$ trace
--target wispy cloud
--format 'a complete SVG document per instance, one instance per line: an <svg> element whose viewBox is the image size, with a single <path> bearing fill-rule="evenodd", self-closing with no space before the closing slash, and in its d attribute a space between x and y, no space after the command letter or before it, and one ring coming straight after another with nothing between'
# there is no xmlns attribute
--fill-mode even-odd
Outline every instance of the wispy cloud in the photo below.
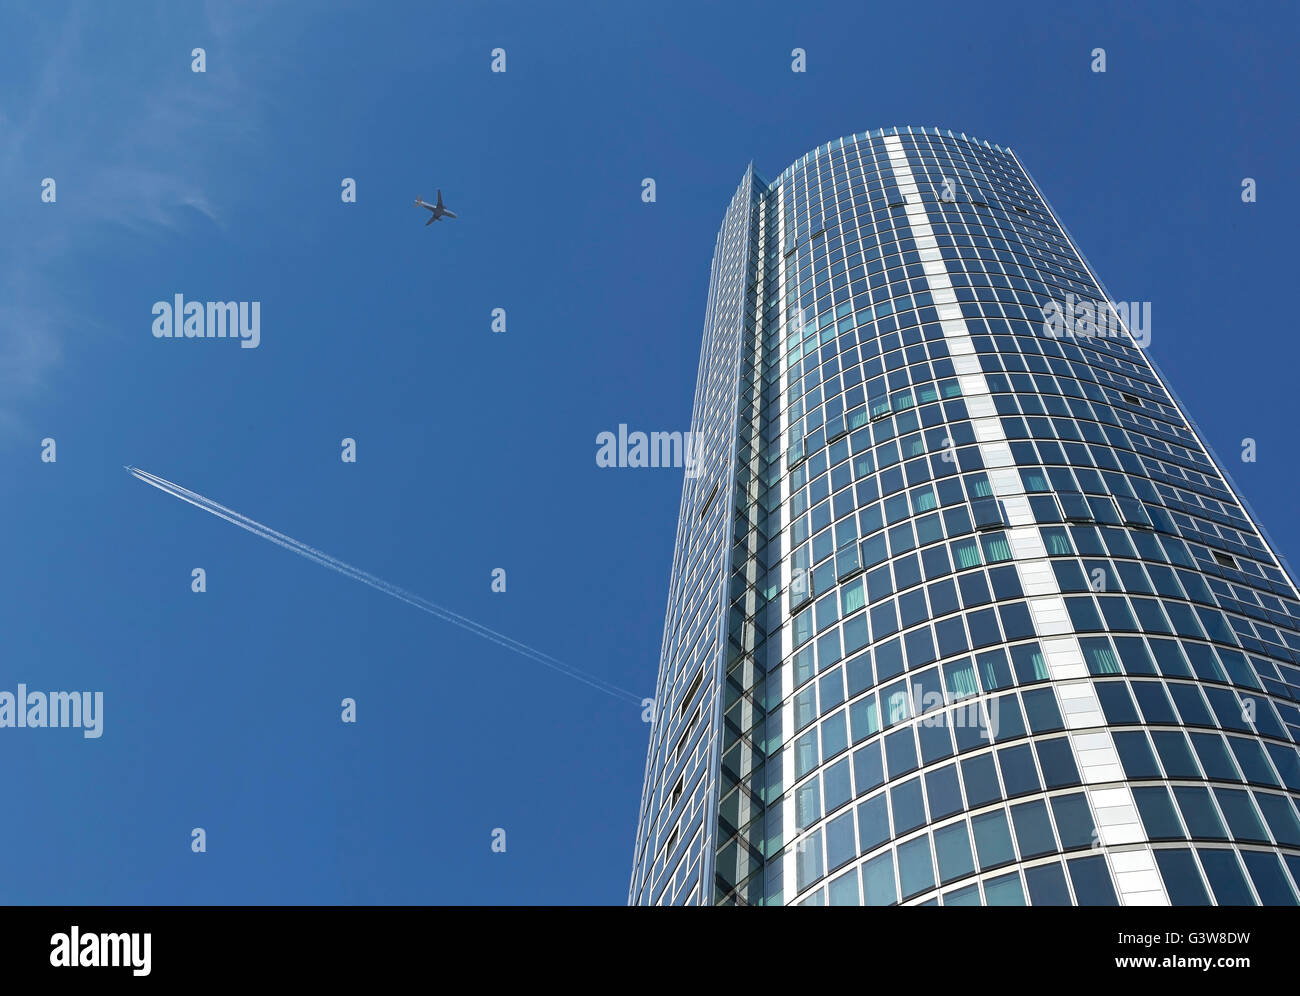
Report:
<svg viewBox="0 0 1300 996"><path fill-rule="evenodd" d="M5 93L0 91L0 182L11 202L0 253L0 431L8 435L24 427L23 407L56 382L61 363L75 353L74 330L93 324L94 316L76 315L65 291L81 261L110 250L124 229L140 236L179 234L203 223L221 227L231 191L221 169L254 140L260 127L256 89L226 61L201 75L190 73L189 50L195 45L236 52L241 32L254 30L263 13L216 3L203 8L202 22L178 27L173 5L159 3L155 20L133 6L132 27L123 29L118 8L98 5L76 7L59 20L33 17L17 28L28 42L25 73L10 65ZM51 206L39 203L41 179L52 175L58 184L58 201ZM175 61L162 68L139 63L170 47ZM153 24L164 39L141 37L137 26Z"/></svg>

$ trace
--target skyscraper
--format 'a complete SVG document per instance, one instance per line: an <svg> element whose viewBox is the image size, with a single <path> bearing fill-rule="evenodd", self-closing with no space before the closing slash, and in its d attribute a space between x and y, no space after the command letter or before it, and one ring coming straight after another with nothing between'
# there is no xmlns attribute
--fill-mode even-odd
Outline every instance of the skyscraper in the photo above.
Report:
<svg viewBox="0 0 1300 996"><path fill-rule="evenodd" d="M748 168L728 208L715 246L693 420L703 468L684 485L629 901L644 904L1295 904L1300 893L1300 600L1294 583L1143 349L1151 333L1150 305L1113 302L1011 150L937 129L895 128L838 139L803 156L770 183Z"/></svg>

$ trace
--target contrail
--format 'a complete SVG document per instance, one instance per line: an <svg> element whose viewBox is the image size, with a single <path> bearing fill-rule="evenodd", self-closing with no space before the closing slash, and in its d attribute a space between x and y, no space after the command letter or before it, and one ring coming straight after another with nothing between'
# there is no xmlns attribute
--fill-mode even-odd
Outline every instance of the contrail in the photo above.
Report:
<svg viewBox="0 0 1300 996"><path fill-rule="evenodd" d="M452 624L614 697L642 704L641 696L579 669L464 616L372 575L179 485L132 466L124 466L126 470L139 480L301 556Z"/></svg>

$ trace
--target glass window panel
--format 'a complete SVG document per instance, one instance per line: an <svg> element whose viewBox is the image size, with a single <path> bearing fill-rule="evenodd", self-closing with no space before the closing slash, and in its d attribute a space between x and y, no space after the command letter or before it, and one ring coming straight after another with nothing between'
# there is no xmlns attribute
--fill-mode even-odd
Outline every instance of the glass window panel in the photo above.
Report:
<svg viewBox="0 0 1300 996"><path fill-rule="evenodd" d="M1146 733L1141 731L1116 731L1112 736L1126 776L1131 779L1160 778L1160 772L1148 742Z"/></svg>
<svg viewBox="0 0 1300 996"><path fill-rule="evenodd" d="M848 737L845 710L841 710L834 715L824 721L821 727L822 735L822 760L828 760L848 746Z"/></svg>
<svg viewBox="0 0 1300 996"><path fill-rule="evenodd" d="M1158 867L1172 906L1207 906L1212 905L1198 868L1190 850L1183 848L1161 848L1154 851Z"/></svg>
<svg viewBox="0 0 1300 996"><path fill-rule="evenodd" d="M1003 782L1009 797L1041 790L1041 785L1030 745L1024 744L1000 749L996 752Z"/></svg>
<svg viewBox="0 0 1300 996"><path fill-rule="evenodd" d="M1011 816L1022 860L1041 855L1055 852L1057 847L1046 805L1042 800L1031 800L1011 807Z"/></svg>
<svg viewBox="0 0 1300 996"><path fill-rule="evenodd" d="M981 870L986 870L1016 860L1005 813L1001 809L993 812L980 815L972 818L972 827Z"/></svg>
<svg viewBox="0 0 1300 996"><path fill-rule="evenodd" d="M954 752L950 727L950 716L945 713L937 713L926 717L917 725L917 732L920 743L922 764L927 765L951 756Z"/></svg>
<svg viewBox="0 0 1300 996"><path fill-rule="evenodd" d="M1056 862L1025 869L1025 880L1031 904L1035 906L1072 906L1070 894L1061 865Z"/></svg>
<svg viewBox="0 0 1300 996"><path fill-rule="evenodd" d="M974 873L974 862L966 822L959 822L934 832L934 844L941 883L947 883ZM946 896L945 905L951 905ZM978 905L978 890L976 890L976 899Z"/></svg>
<svg viewBox="0 0 1300 996"><path fill-rule="evenodd" d="M831 812L848 802L852 796L849 758L845 758L826 769L823 775L825 802L825 808L827 813Z"/></svg>
<svg viewBox="0 0 1300 996"><path fill-rule="evenodd" d="M859 905L858 877L858 869L853 869L838 878L831 881L828 887L829 906L850 906L855 907Z"/></svg>
<svg viewBox="0 0 1300 996"><path fill-rule="evenodd" d="M1035 733L1053 732L1065 728L1053 688L1046 688L1026 689L1021 696L1030 730Z"/></svg>
<svg viewBox="0 0 1300 996"><path fill-rule="evenodd" d="M1180 812L1191 836L1198 839L1228 839L1228 835L1221 820L1208 788L1203 786L1174 786L1173 791Z"/></svg>
<svg viewBox="0 0 1300 996"><path fill-rule="evenodd" d="M1100 676L1121 674L1119 658L1112 648L1109 640L1102 638L1083 638L1079 641L1091 674Z"/></svg>
<svg viewBox="0 0 1300 996"><path fill-rule="evenodd" d="M850 723L854 742L858 742L878 732L881 728L879 713L875 694L859 699L850 706Z"/></svg>
<svg viewBox="0 0 1300 996"><path fill-rule="evenodd" d="M1242 841L1268 843L1268 836L1261 823L1249 794L1244 790L1215 787L1213 790L1234 839Z"/></svg>
<svg viewBox="0 0 1300 996"><path fill-rule="evenodd" d="M1205 687L1203 691L1220 725L1225 728L1245 732L1253 732L1244 717L1244 711L1235 693L1225 688Z"/></svg>
<svg viewBox="0 0 1300 996"><path fill-rule="evenodd" d="M863 864L862 871L864 904L868 906L886 906L897 902L892 853L887 852Z"/></svg>
<svg viewBox="0 0 1300 996"><path fill-rule="evenodd" d="M891 779L898 777L916 769L918 765L914 734L910 726L889 734L884 738L888 772Z"/></svg>
<svg viewBox="0 0 1300 996"><path fill-rule="evenodd" d="M1165 786L1134 786L1132 792L1149 840L1183 839L1185 835Z"/></svg>
<svg viewBox="0 0 1300 996"><path fill-rule="evenodd" d="M885 716L885 726L891 726L909 719L913 716L912 704L910 694L909 683L905 680L894 683L882 692L882 705Z"/></svg>
<svg viewBox="0 0 1300 996"><path fill-rule="evenodd" d="M819 830L798 842L795 849L796 856L797 888L801 891L809 886L823 875L823 859L821 841L821 831Z"/></svg>
<svg viewBox="0 0 1300 996"><path fill-rule="evenodd" d="M976 681L975 670L970 658L962 658L943 665L944 679L948 692L949 701L956 701L969 696L979 694L979 688Z"/></svg>
<svg viewBox="0 0 1300 996"><path fill-rule="evenodd" d="M894 833L896 837L923 825L926 821L921 779L916 777L890 790L891 806L893 814Z"/></svg>
<svg viewBox="0 0 1300 996"><path fill-rule="evenodd" d="M1241 855L1263 906L1284 906L1297 904L1296 896L1283 868L1282 862L1277 854L1269 852L1253 851L1243 851Z"/></svg>
<svg viewBox="0 0 1300 996"><path fill-rule="evenodd" d="M1080 776L1069 741L1063 737L1037 741L1034 745L1046 785L1050 789L1067 787L1080 784Z"/></svg>
<svg viewBox="0 0 1300 996"><path fill-rule="evenodd" d="M1267 822L1274 837L1279 844L1292 847L1300 847L1300 827L1295 808L1287 797L1263 792L1256 792L1254 797Z"/></svg>
<svg viewBox="0 0 1300 996"><path fill-rule="evenodd" d="M817 730L813 729L796 740L794 747L794 754L796 778L800 778L815 768L818 764L817 735Z"/></svg>
<svg viewBox="0 0 1300 996"><path fill-rule="evenodd" d="M826 829L827 869L833 871L857 856L853 817L853 813L849 811L829 822Z"/></svg>
<svg viewBox="0 0 1300 996"><path fill-rule="evenodd" d="M975 659L979 670L979 675L985 691L994 691L1008 687L1012 684L1011 673L1008 665L1006 653L1003 649L999 648L994 650L986 651L977 654Z"/></svg>
<svg viewBox="0 0 1300 996"><path fill-rule="evenodd" d="M1198 848L1197 853L1219 906L1251 906L1257 904L1246 881L1236 854L1232 850L1215 848Z"/></svg>
<svg viewBox="0 0 1300 996"><path fill-rule="evenodd" d="M1151 737L1167 776L1171 778L1184 778L1197 779L1201 777L1199 769L1188 745L1186 735L1180 731L1152 731Z"/></svg>
<svg viewBox="0 0 1300 996"><path fill-rule="evenodd" d="M989 713L991 731L998 742L1007 742L1025 736L1027 732L1017 696L1013 691L989 700L987 704Z"/></svg>
<svg viewBox="0 0 1300 996"><path fill-rule="evenodd" d="M1028 684L1049 679L1044 657L1038 643L1016 645L1010 649L1017 682L1021 684Z"/></svg>
<svg viewBox="0 0 1300 996"><path fill-rule="evenodd" d="M884 782L884 775L880 749L880 741L877 740L854 752L853 756L854 768L854 778L857 789L859 795Z"/></svg>
<svg viewBox="0 0 1300 996"><path fill-rule="evenodd" d="M1119 653L1125 672L1131 675L1153 675L1157 673L1154 661L1145 643L1141 638L1119 636L1114 638L1114 643Z"/></svg>
<svg viewBox="0 0 1300 996"><path fill-rule="evenodd" d="M817 821L821 816L821 801L820 776L814 776L811 780L796 789L795 794L796 822L798 828L802 830Z"/></svg>
<svg viewBox="0 0 1300 996"><path fill-rule="evenodd" d="M1095 827L1086 797L1083 793L1051 797L1051 805L1062 848L1066 850L1093 846L1095 842Z"/></svg>
<svg viewBox="0 0 1300 996"><path fill-rule="evenodd" d="M977 883L956 889L943 895L943 906L982 906L979 887Z"/></svg>
<svg viewBox="0 0 1300 996"><path fill-rule="evenodd" d="M1266 748L1286 787L1290 790L1300 792L1300 757L1295 748L1286 745L1266 743Z"/></svg>
<svg viewBox="0 0 1300 996"><path fill-rule="evenodd" d="M1012 873L987 880L984 884L987 906L1021 906L1026 905L1018 871Z"/></svg>
<svg viewBox="0 0 1300 996"><path fill-rule="evenodd" d="M1221 735L1204 733L1191 733L1190 737L1197 756L1205 772L1205 777L1211 780L1222 781L1242 781L1229 755Z"/></svg>
<svg viewBox="0 0 1300 996"><path fill-rule="evenodd" d="M1230 748L1248 782L1254 784L1280 788L1281 786L1266 759L1260 741L1230 736L1226 739Z"/></svg>
<svg viewBox="0 0 1300 996"><path fill-rule="evenodd" d="M865 853L881 845L890 839L890 829L886 794L882 792L857 806L859 845L860 853Z"/></svg>
<svg viewBox="0 0 1300 996"><path fill-rule="evenodd" d="M1192 677L1191 672L1179 643L1171 640L1157 639L1151 639L1150 646L1159 667L1160 673L1168 677Z"/></svg>
<svg viewBox="0 0 1300 996"><path fill-rule="evenodd" d="M929 836L923 835L898 847L899 878L901 894L904 899L917 895L934 887L934 877Z"/></svg>
<svg viewBox="0 0 1300 996"><path fill-rule="evenodd" d="M1112 726L1133 725L1139 722L1138 713L1124 681L1105 681L1095 683L1094 688L1108 724Z"/></svg>
<svg viewBox="0 0 1300 996"><path fill-rule="evenodd" d="M1191 684L1170 682L1167 687L1174 701L1183 724L1213 728L1217 726L1213 719L1197 686Z"/></svg>
<svg viewBox="0 0 1300 996"><path fill-rule="evenodd" d="M1080 906L1117 906L1118 901L1104 857L1098 855L1068 860L1067 865L1077 901Z"/></svg>
<svg viewBox="0 0 1300 996"><path fill-rule="evenodd" d="M931 820L938 820L961 811L962 807L962 800L956 765L950 764L927 773L924 777L930 812Z"/></svg>
<svg viewBox="0 0 1300 996"><path fill-rule="evenodd" d="M970 808L975 808L1003 798L992 753L987 753L962 760L961 765L962 775Z"/></svg>
<svg viewBox="0 0 1300 996"><path fill-rule="evenodd" d="M1148 724L1177 725L1178 720L1161 681L1134 681L1131 687L1144 719Z"/></svg>

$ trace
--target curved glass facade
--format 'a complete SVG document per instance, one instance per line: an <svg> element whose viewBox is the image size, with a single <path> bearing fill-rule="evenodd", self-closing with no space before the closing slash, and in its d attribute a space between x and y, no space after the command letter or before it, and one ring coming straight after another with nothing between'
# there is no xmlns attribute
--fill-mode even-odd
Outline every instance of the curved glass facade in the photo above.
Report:
<svg viewBox="0 0 1300 996"><path fill-rule="evenodd" d="M813 150L770 183L748 169L727 213L715 250L692 430L704 441L703 471L684 488L630 895L633 904L1295 904L1300 893L1300 602L1295 585L1141 348L1150 327L1110 305L1103 289L1012 151L946 131L902 128L854 135Z"/></svg>

